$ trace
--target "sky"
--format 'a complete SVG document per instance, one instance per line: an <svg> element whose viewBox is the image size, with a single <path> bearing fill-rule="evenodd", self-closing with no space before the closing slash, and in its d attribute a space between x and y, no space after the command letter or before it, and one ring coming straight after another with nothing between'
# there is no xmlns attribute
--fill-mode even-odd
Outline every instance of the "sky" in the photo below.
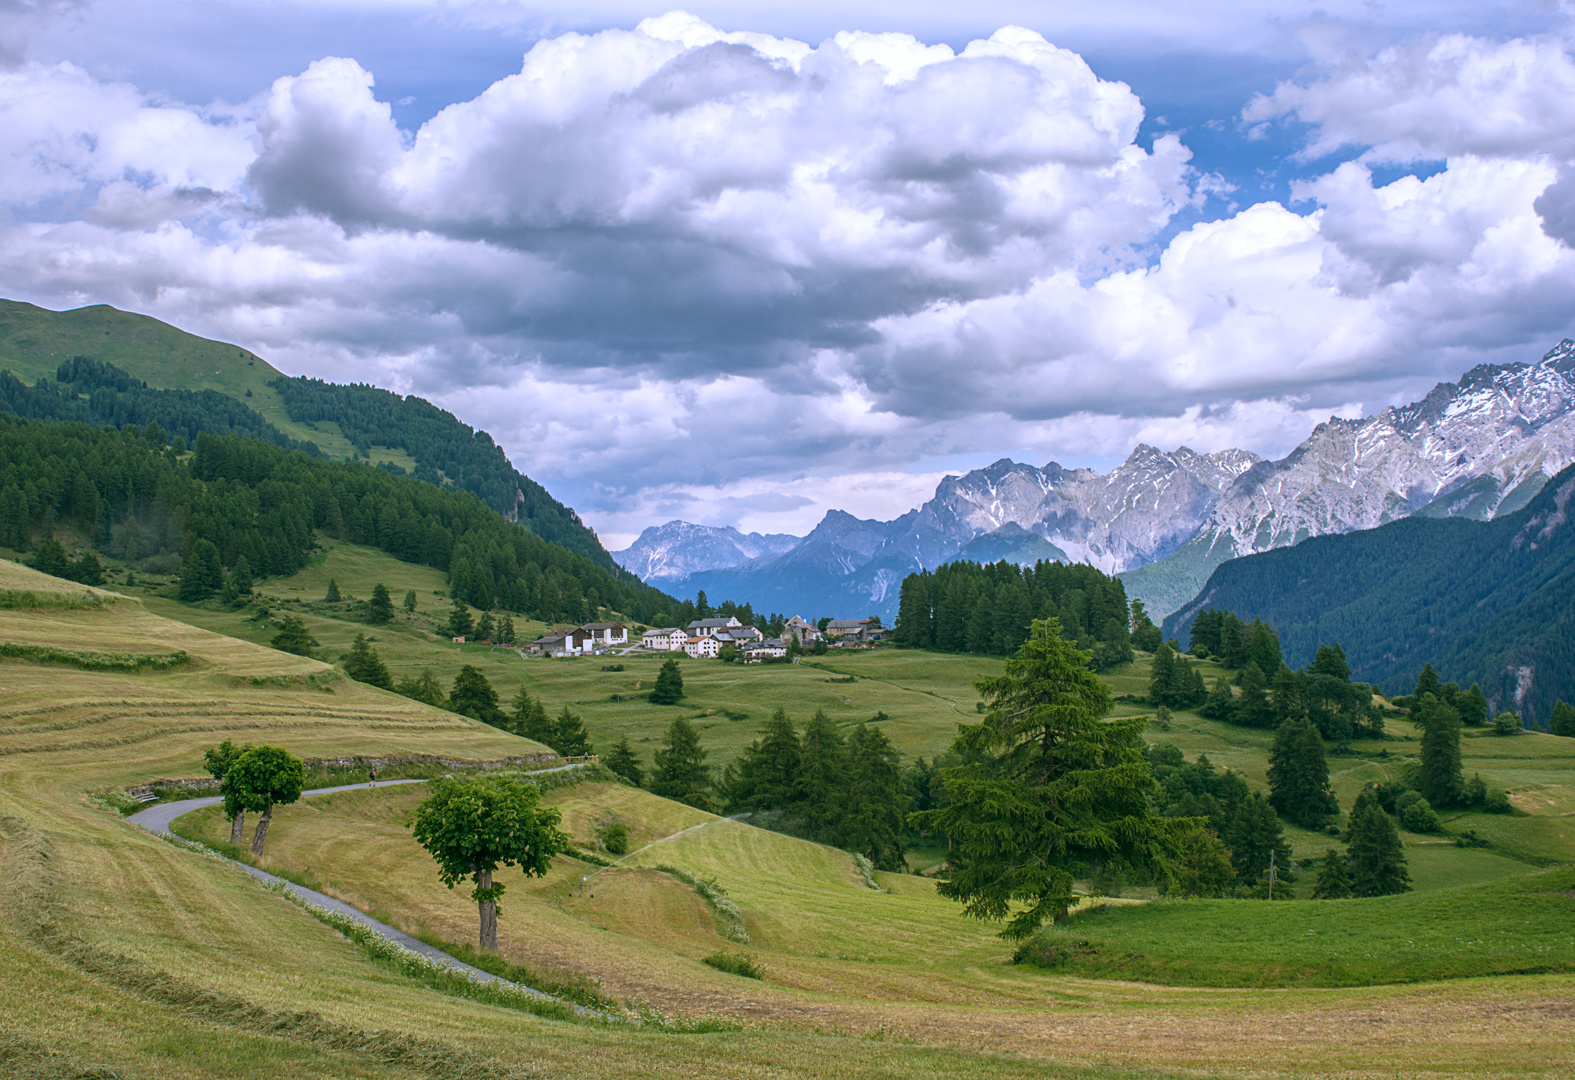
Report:
<svg viewBox="0 0 1575 1080"><path fill-rule="evenodd" d="M802 535L831 508L887 519L924 502L940 478L999 459L1109 469L1139 444L1284 455L1329 415L1358 416L1412 400L1480 363L1532 361L1575 328L1575 32L1565 3L1218 2L696 3L677 11L627 1L426 3L417 0L0 0L0 296L60 309L104 302L248 347L284 371L419 393L494 435L518 467L579 512L613 550L667 519Z"/></svg>

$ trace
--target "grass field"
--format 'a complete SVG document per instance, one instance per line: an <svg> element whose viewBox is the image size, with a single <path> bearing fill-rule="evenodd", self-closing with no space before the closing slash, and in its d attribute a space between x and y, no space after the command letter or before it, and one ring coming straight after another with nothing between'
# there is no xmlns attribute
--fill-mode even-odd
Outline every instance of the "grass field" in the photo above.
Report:
<svg viewBox="0 0 1575 1080"><path fill-rule="evenodd" d="M743 1030L687 1036L553 1021L439 994L368 960L347 940L233 870L154 839L89 801L94 792L163 777L200 776L200 749L224 737L280 743L299 754L422 752L469 758L511 757L532 744L473 722L349 682L324 665L195 626L230 614L183 608L184 623L160 617L168 602L137 596L96 608L0 611L0 639L97 651L188 652L192 663L174 672L126 676L0 659L0 1058L7 1076L65 1076L105 1067L125 1076L1028 1077L1087 1075L1565 1075L1575 1066L1567 1029L1574 976L1546 972L1567 962L1554 929L1523 940L1554 951L1542 973L1328 989L1285 977L1280 988L1209 985L1251 980L1195 975L1209 941L1251 973L1291 935L1331 919L1383 946L1404 978L1462 972L1405 968L1445 945L1443 924L1422 926L1407 953L1378 902L1130 905L1066 925L1081 940L1108 940L1108 954L1152 957L1165 984L1132 982L1133 971L1047 970L1010 963L1011 947L936 895L931 880L883 873L872 891L845 854L700 813L624 786L589 782L548 793L576 840L590 847L598 824L622 820L641 849L612 872L560 858L544 880L508 876L500 925L505 955L532 966L595 977L609 995L687 1013L730 1015ZM447 941L473 940L475 905L443 887L407 830L418 787L313 797L277 813L266 863L313 876L370 911ZM629 726L717 709L706 737L722 759L745 742L775 694L797 715L828 692L841 696L848 721L885 709L913 752L933 752L972 711L971 678L990 662L890 652L826 658L834 670L766 668L774 684L729 684L723 665L686 665L692 701ZM1403 898L1420 918L1462 910L1483 942L1526 909L1551 926L1567 925L1564 870L1541 877L1499 853L1427 845L1415 837L1413 871L1454 886ZM1467 746L1520 786L1531 816L1487 822L1534 848L1563 826L1565 761L1550 740L1529 736ZM589 699L636 672L600 673L600 663L511 660L494 670L518 672L551 701ZM1257 736L1180 716L1162 738L1196 740L1262 779ZM708 904L661 865L717 880L742 911L752 945L724 941ZM407 627L376 632L417 664L476 657ZM739 979L700 962L719 948L754 957L766 979ZM0 589L88 590L0 563ZM594 736L617 731L620 705L584 707ZM311 615L320 639L348 642L354 623ZM306 574L332 573L366 554L337 550ZM441 583L424 578L423 606L442 612ZM211 811L185 820L191 830L224 830ZM749 721L726 719L727 702L749 702ZM370 585L346 572L340 588L364 596ZM308 598L326 578L292 583ZM1413 744L1386 743L1395 761ZM818 682L845 670L855 683ZM1319 950L1297 941L1302 962ZM1141 665L1117 677L1142 681Z"/></svg>

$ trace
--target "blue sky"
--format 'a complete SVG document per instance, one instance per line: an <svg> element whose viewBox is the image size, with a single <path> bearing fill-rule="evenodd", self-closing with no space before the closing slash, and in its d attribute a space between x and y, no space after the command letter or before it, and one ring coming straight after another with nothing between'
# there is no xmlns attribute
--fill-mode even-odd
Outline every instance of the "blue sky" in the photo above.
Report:
<svg viewBox="0 0 1575 1080"><path fill-rule="evenodd" d="M493 432L516 460L618 545L667 517L802 533L829 507L886 518L922 501L939 475L1001 458L1107 467L1139 442L1284 453L1322 417L1373 412L1483 361L1530 360L1571 329L1575 205L1562 180L1575 152L1575 89L1566 15L1556 4L1202 4L697 4L684 16L632 4L0 2L0 294L57 308L104 301L247 345L286 370L418 391Z"/></svg>

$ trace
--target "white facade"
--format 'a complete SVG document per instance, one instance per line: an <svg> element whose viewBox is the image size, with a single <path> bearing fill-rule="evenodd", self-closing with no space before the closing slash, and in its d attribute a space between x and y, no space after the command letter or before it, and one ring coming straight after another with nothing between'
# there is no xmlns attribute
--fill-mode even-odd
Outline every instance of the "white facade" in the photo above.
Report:
<svg viewBox="0 0 1575 1080"><path fill-rule="evenodd" d="M590 633L596 644L601 647L628 644L628 629L620 623L592 623L583 625L580 629Z"/></svg>
<svg viewBox="0 0 1575 1080"><path fill-rule="evenodd" d="M712 637L705 637L698 636L689 638L685 643L684 650L691 658L715 658L720 652L720 644Z"/></svg>
<svg viewBox="0 0 1575 1080"><path fill-rule="evenodd" d="M710 618L692 621L687 627L688 631L694 636L709 637L721 631L734 629L742 625L735 617L729 616L724 618Z"/></svg>
<svg viewBox="0 0 1575 1080"><path fill-rule="evenodd" d="M645 632L642 638L643 647L658 651L682 651L689 637L682 629L673 627L666 628L649 630Z"/></svg>

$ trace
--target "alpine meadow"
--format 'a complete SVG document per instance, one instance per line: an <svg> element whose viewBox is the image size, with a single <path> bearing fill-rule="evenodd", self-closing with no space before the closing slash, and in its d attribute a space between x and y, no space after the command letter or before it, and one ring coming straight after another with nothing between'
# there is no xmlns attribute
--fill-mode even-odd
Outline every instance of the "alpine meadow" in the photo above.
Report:
<svg viewBox="0 0 1575 1080"><path fill-rule="evenodd" d="M1560 6L1343 5L1303 12L1215 0L1184 12L1138 0L1103 7L710 5L702 15L563 4L193 5L0 3L0 542L0 1075L26 1080L772 1079L1560 1078L1575 1067L1575 16Z"/></svg>

